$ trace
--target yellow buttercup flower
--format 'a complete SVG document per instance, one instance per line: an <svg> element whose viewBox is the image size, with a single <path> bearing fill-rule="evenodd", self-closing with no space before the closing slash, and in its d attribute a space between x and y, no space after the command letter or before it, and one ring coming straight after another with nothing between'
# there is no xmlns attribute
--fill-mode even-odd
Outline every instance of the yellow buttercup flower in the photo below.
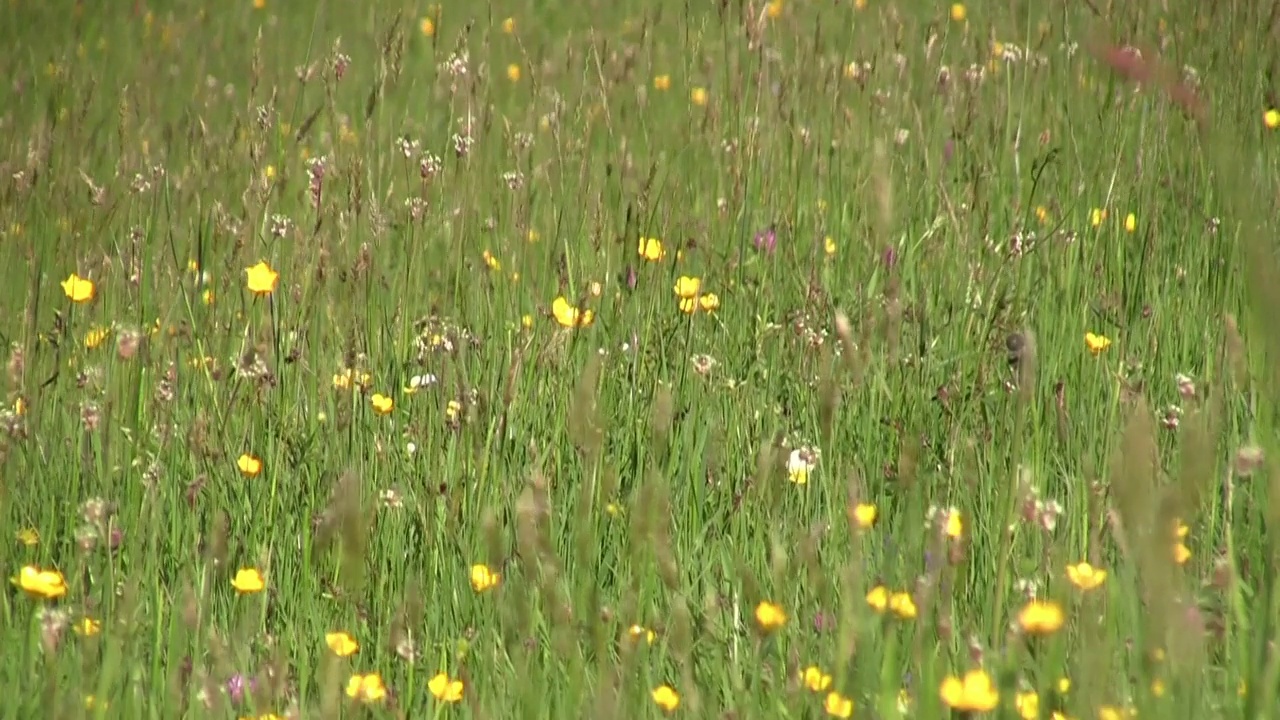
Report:
<svg viewBox="0 0 1280 720"><path fill-rule="evenodd" d="M326 644L333 653L339 657L347 657L356 653L360 647L358 641L350 634L344 631L326 632L325 639Z"/></svg>
<svg viewBox="0 0 1280 720"><path fill-rule="evenodd" d="M1068 578L1073 585L1082 590L1092 590L1102 585L1107 575L1106 569L1096 568L1086 561L1073 565L1068 565L1066 571Z"/></svg>
<svg viewBox="0 0 1280 720"><path fill-rule="evenodd" d="M503 33L509 35L514 34L516 27L516 23L513 17L506 17L502 23L501 28Z"/></svg>
<svg viewBox="0 0 1280 720"><path fill-rule="evenodd" d="M595 312L589 309L583 310L570 304L564 297L560 296L553 301L552 308L552 315L560 325L567 328L578 328L590 326L594 322Z"/></svg>
<svg viewBox="0 0 1280 720"><path fill-rule="evenodd" d="M1092 355L1097 356L1109 348L1113 342L1107 336L1087 332L1085 335L1085 343L1088 350Z"/></svg>
<svg viewBox="0 0 1280 720"><path fill-rule="evenodd" d="M838 249L836 241L830 236L826 236L824 239L824 251L827 256L830 257L835 255Z"/></svg>
<svg viewBox="0 0 1280 720"><path fill-rule="evenodd" d="M666 254L664 246L660 239L641 237L639 240L638 255L646 260L655 262L664 259Z"/></svg>
<svg viewBox="0 0 1280 720"><path fill-rule="evenodd" d="M510 82L518 82L521 77L521 69L519 65L515 64L510 64L507 66L506 73Z"/></svg>
<svg viewBox="0 0 1280 720"><path fill-rule="evenodd" d="M648 645L652 645L656 639L656 634L653 630L637 624L633 624L628 630L628 635L634 640L644 639Z"/></svg>
<svg viewBox="0 0 1280 720"><path fill-rule="evenodd" d="M799 678L802 684L808 689L813 692L822 692L828 690L832 682L832 676L823 672L818 666L810 666L801 671Z"/></svg>
<svg viewBox="0 0 1280 720"><path fill-rule="evenodd" d="M1125 218L1124 225L1126 232L1132 233L1136 231L1137 225L1136 215L1133 213L1128 213Z"/></svg>
<svg viewBox="0 0 1280 720"><path fill-rule="evenodd" d="M240 568L230 583L239 594L254 594L262 591L265 587L265 581L260 571L255 568Z"/></svg>
<svg viewBox="0 0 1280 720"><path fill-rule="evenodd" d="M434 36L436 30L434 21L431 18L425 17L420 20L419 28L422 35L426 37Z"/></svg>
<svg viewBox="0 0 1280 720"><path fill-rule="evenodd" d="M258 295L271 295L278 285L279 274L275 271L263 260L255 265L245 269L247 280L247 286L250 291Z"/></svg>
<svg viewBox="0 0 1280 720"><path fill-rule="evenodd" d="M666 713L672 713L677 709L680 703L680 698L678 693L671 687L667 685L661 685L651 691L651 696L654 703Z"/></svg>
<svg viewBox="0 0 1280 720"><path fill-rule="evenodd" d="M1034 600L1027 603L1019 612L1018 621L1024 632L1033 635L1050 635L1058 631L1064 624L1064 614L1062 608L1055 602Z"/></svg>
<svg viewBox="0 0 1280 720"><path fill-rule="evenodd" d="M859 503L852 508L850 514L856 526L861 529L868 529L875 525L878 518L878 509L874 504L868 503Z"/></svg>
<svg viewBox="0 0 1280 720"><path fill-rule="evenodd" d="M888 589L882 585L877 585L868 592L865 599L867 603L872 609L878 613L883 613L888 607L890 596Z"/></svg>
<svg viewBox="0 0 1280 720"><path fill-rule="evenodd" d="M778 19L782 14L784 9L783 0L771 0L766 6L766 16L771 19Z"/></svg>
<svg viewBox="0 0 1280 720"><path fill-rule="evenodd" d="M655 76L653 83L655 90L662 91L666 91L670 89L671 83L670 75L663 74Z"/></svg>
<svg viewBox="0 0 1280 720"><path fill-rule="evenodd" d="M967 11L965 5L961 3L953 3L950 8L950 16L953 21L958 23L965 22L967 15Z"/></svg>
<svg viewBox="0 0 1280 720"><path fill-rule="evenodd" d="M386 696L386 687L379 673L369 673L367 674L355 674L350 677L346 689L346 695L350 698L365 703L374 703L383 700Z"/></svg>
<svg viewBox="0 0 1280 720"><path fill-rule="evenodd" d="M86 349L93 350L101 346L111 333L111 328L98 326L87 332L84 338L84 345Z"/></svg>
<svg viewBox="0 0 1280 720"><path fill-rule="evenodd" d="M899 592L891 594L888 603L889 610L900 619L906 620L915 619L918 611L911 594L907 592Z"/></svg>
<svg viewBox="0 0 1280 720"><path fill-rule="evenodd" d="M28 565L21 568L19 576L10 580L30 595L44 599L56 599L66 594L67 588L62 574L55 570L43 570L35 566Z"/></svg>
<svg viewBox="0 0 1280 720"><path fill-rule="evenodd" d="M1015 695L1015 708L1018 712L1019 716L1025 720L1036 720L1039 716L1039 696L1033 691L1020 692Z"/></svg>
<svg viewBox="0 0 1280 720"><path fill-rule="evenodd" d="M787 620L787 615L780 605L767 601L760 601L755 610L755 617L758 625L763 632L770 633L784 626Z"/></svg>
<svg viewBox="0 0 1280 720"><path fill-rule="evenodd" d="M1090 213L1090 222L1093 227L1098 227L1107 219L1108 213L1107 209L1093 208Z"/></svg>
<svg viewBox="0 0 1280 720"><path fill-rule="evenodd" d="M474 564L470 570L470 582L474 592L479 593L487 592L497 586L501 580L501 574L493 571L485 564Z"/></svg>
<svg viewBox="0 0 1280 720"><path fill-rule="evenodd" d="M831 692L826 697L824 703L824 709L828 716L845 719L851 718L853 713L853 704L851 699L842 695L837 692Z"/></svg>
<svg viewBox="0 0 1280 720"><path fill-rule="evenodd" d="M999 701L999 694L990 677L984 670L970 670L961 678L949 675L940 685L940 696L945 704L955 710L966 712L983 712L995 709Z"/></svg>
<svg viewBox="0 0 1280 720"><path fill-rule="evenodd" d="M386 415L391 413L394 409L394 402L393 398L380 394L376 393L371 396L371 404L375 412L379 415Z"/></svg>
<svg viewBox="0 0 1280 720"><path fill-rule="evenodd" d="M86 637L91 637L101 632L101 622L86 615L74 624L74 631L79 635Z"/></svg>
<svg viewBox="0 0 1280 720"><path fill-rule="evenodd" d="M241 455L237 460L237 466L242 475L246 477L254 477L261 473L263 466L262 461L255 456L246 453Z"/></svg>
<svg viewBox="0 0 1280 720"><path fill-rule="evenodd" d="M708 93L706 89L701 87L696 87L691 90L690 98L692 103L697 106L706 106L708 99Z"/></svg>
<svg viewBox="0 0 1280 720"><path fill-rule="evenodd" d="M95 295L95 284L91 280L80 277L77 273L72 273L66 280L61 283L65 295L71 300L76 303L85 303L91 301Z"/></svg>
<svg viewBox="0 0 1280 720"><path fill-rule="evenodd" d="M497 271L501 269L501 263L495 255L486 249L482 252L482 257L486 265L489 269Z"/></svg>
<svg viewBox="0 0 1280 720"><path fill-rule="evenodd" d="M17 541L24 546L30 547L38 545L40 539L39 532L34 528L24 528L17 531L15 535Z"/></svg>
<svg viewBox="0 0 1280 720"><path fill-rule="evenodd" d="M675 294L682 299L690 299L698 297L701 287L701 281L699 277L684 276L680 276L677 281L674 287Z"/></svg>
<svg viewBox="0 0 1280 720"><path fill-rule="evenodd" d="M1274 130L1280 127L1280 110L1274 109L1269 109L1264 112L1263 118L1265 127L1270 130Z"/></svg>
<svg viewBox="0 0 1280 720"><path fill-rule="evenodd" d="M444 672L440 672L429 680L428 689L437 700L446 703L457 703L462 699L464 691L464 683L458 679L452 679Z"/></svg>

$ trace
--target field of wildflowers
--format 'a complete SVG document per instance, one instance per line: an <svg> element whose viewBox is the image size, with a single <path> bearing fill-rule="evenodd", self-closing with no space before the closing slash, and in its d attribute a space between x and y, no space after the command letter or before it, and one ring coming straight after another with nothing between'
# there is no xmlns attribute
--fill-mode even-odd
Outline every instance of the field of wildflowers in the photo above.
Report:
<svg viewBox="0 0 1280 720"><path fill-rule="evenodd" d="M7 579L0 606L0 718L597 718L1274 717L1280 676L1277 636L1280 500L1275 400L1280 394L1280 267L1275 256L1280 2L941 3L898 0L513 3L57 2L7 1L0 9L6 47L0 98L0 563Z"/></svg>

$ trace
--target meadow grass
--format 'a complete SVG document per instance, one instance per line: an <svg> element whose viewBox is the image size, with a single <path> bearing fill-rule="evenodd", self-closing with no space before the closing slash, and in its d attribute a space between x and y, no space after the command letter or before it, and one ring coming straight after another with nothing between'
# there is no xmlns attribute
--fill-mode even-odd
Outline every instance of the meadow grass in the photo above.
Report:
<svg viewBox="0 0 1280 720"><path fill-rule="evenodd" d="M1280 519L1273 399L1280 393L1280 277L1272 242L1278 135L1269 132L1276 3L928 3L913 1L638 3L124 3L116 7L9 0L0 10L6 53L0 101L0 333L7 355L0 429L0 566L12 580L0 601L0 717L810 717L1272 717L1276 706L1276 547L1266 528Z"/></svg>

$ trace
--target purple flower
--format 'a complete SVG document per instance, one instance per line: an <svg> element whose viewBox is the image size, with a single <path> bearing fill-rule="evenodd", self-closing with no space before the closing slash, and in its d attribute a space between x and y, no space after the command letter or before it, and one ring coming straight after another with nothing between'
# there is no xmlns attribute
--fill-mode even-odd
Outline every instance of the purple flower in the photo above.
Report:
<svg viewBox="0 0 1280 720"><path fill-rule="evenodd" d="M754 238L754 245L757 250L768 254L772 254L776 246L776 231L775 226L771 224L768 228L762 230L757 233Z"/></svg>
<svg viewBox="0 0 1280 720"><path fill-rule="evenodd" d="M898 259L898 255L897 251L894 247L890 246L882 252L882 262L888 269L892 269L897 266Z"/></svg>
<svg viewBox="0 0 1280 720"><path fill-rule="evenodd" d="M256 688L256 681L252 679L247 680L242 674L236 673L229 678L226 683L226 691L232 703L238 705L244 701L246 691L253 692Z"/></svg>

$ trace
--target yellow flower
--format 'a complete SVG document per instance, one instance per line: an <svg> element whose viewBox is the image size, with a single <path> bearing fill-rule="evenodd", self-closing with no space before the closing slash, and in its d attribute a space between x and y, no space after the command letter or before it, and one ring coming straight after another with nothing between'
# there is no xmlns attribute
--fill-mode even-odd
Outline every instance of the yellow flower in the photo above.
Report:
<svg viewBox="0 0 1280 720"><path fill-rule="evenodd" d="M384 699L386 695L386 688L380 675L376 672L365 674L353 674L349 679L346 689L346 695L350 698L365 703L371 703L378 702Z"/></svg>
<svg viewBox="0 0 1280 720"><path fill-rule="evenodd" d="M275 271L263 260L255 265L245 269L247 280L247 286L250 291L258 295L269 295L274 292L278 283L279 274Z"/></svg>
<svg viewBox="0 0 1280 720"><path fill-rule="evenodd" d="M1153 696L1158 697L1156 698L1163 697L1166 693L1167 687L1163 680L1159 678L1155 678L1151 683L1150 688Z"/></svg>
<svg viewBox="0 0 1280 720"><path fill-rule="evenodd" d="M493 571L485 564L476 564L471 566L470 573L470 583L475 593L483 593L497 586L501 580L501 574Z"/></svg>
<svg viewBox="0 0 1280 720"><path fill-rule="evenodd" d="M513 17L506 17L502 23L501 27L503 34L514 34L516 26L516 23Z"/></svg>
<svg viewBox="0 0 1280 720"><path fill-rule="evenodd" d="M1124 225L1126 232L1132 233L1136 231L1137 224L1136 215L1133 213L1128 213L1125 218Z"/></svg>
<svg viewBox="0 0 1280 720"><path fill-rule="evenodd" d="M1107 219L1108 211L1104 209L1093 208L1090 213L1090 222L1093 227L1098 227Z"/></svg>
<svg viewBox="0 0 1280 720"><path fill-rule="evenodd" d="M961 3L953 3L950 8L950 16L953 21L958 23L965 22L967 15L967 11L965 5Z"/></svg>
<svg viewBox="0 0 1280 720"><path fill-rule="evenodd" d="M393 398L380 394L376 393L371 396L371 404L375 412L380 415L386 415L391 413L394 408L394 402Z"/></svg>
<svg viewBox="0 0 1280 720"><path fill-rule="evenodd" d="M888 589L882 585L877 585L868 592L865 599L867 603L872 609L878 613L883 613L888 607L890 596Z"/></svg>
<svg viewBox="0 0 1280 720"><path fill-rule="evenodd" d="M648 645L652 645L656 638L656 633L652 630L637 624L633 624L628 630L628 635L634 640L644 639Z"/></svg>
<svg viewBox="0 0 1280 720"><path fill-rule="evenodd" d="M266 0L253 0L252 4L254 9L261 10L266 7Z"/></svg>
<svg viewBox="0 0 1280 720"><path fill-rule="evenodd" d="M1024 632L1033 635L1050 635L1058 631L1064 623L1064 613L1059 605L1050 601L1033 601L1027 603L1018 614L1018 622Z"/></svg>
<svg viewBox="0 0 1280 720"><path fill-rule="evenodd" d="M1031 690L1027 692L1020 692L1015 695L1015 705L1020 717L1026 720L1036 720L1039 716L1039 699L1037 694Z"/></svg>
<svg viewBox="0 0 1280 720"><path fill-rule="evenodd" d="M1035 214L1038 221L1042 224L1046 224L1049 220L1049 211L1045 206L1041 205L1035 208Z"/></svg>
<svg viewBox="0 0 1280 720"><path fill-rule="evenodd" d="M878 518L878 509L874 504L868 503L860 503L851 508L851 517L858 528L863 529L868 529L875 525Z"/></svg>
<svg viewBox="0 0 1280 720"><path fill-rule="evenodd" d="M1263 118L1265 127L1268 129L1273 130L1280 128L1280 110L1272 108L1265 111Z"/></svg>
<svg viewBox="0 0 1280 720"><path fill-rule="evenodd" d="M963 679L953 676L947 677L940 686L940 696L944 703L955 710L972 712L989 711L998 707L999 695L989 675L984 670L971 670L964 675Z"/></svg>
<svg viewBox="0 0 1280 720"><path fill-rule="evenodd" d="M38 531L34 528L24 528L16 531L16 538L19 543L25 546L29 547L37 545L40 539Z"/></svg>
<svg viewBox="0 0 1280 720"><path fill-rule="evenodd" d="M255 568L240 568L231 582L234 589L241 594L252 594L260 592L265 588L265 581L260 571Z"/></svg>
<svg viewBox="0 0 1280 720"><path fill-rule="evenodd" d="M91 301L95 295L95 286L93 281L81 277L75 273L71 273L66 280L61 283L65 295L75 303L85 303Z"/></svg>
<svg viewBox="0 0 1280 720"><path fill-rule="evenodd" d="M86 333L84 340L84 345L89 351L98 348L107 338L110 334L112 328L106 327L95 327Z"/></svg>
<svg viewBox="0 0 1280 720"><path fill-rule="evenodd" d="M674 288L675 294L682 299L690 299L698 297L701 287L701 281L699 277L680 276Z"/></svg>
<svg viewBox="0 0 1280 720"><path fill-rule="evenodd" d="M785 625L788 616L780 605L767 601L761 601L757 606L755 610L755 617L758 625L763 632L768 633L775 631Z"/></svg>
<svg viewBox="0 0 1280 720"><path fill-rule="evenodd" d="M447 703L457 703L463 698L464 684L460 679L452 679L444 672L440 672L429 680L428 689L437 700Z"/></svg>
<svg viewBox="0 0 1280 720"><path fill-rule="evenodd" d="M670 713L674 712L678 707L680 703L680 698L678 694L674 689L667 685L661 685L651 691L651 696L655 704L665 712Z"/></svg>
<svg viewBox="0 0 1280 720"><path fill-rule="evenodd" d="M666 252L660 239L641 237L639 239L638 252L639 256L649 261L659 261L665 258Z"/></svg>
<svg viewBox="0 0 1280 720"><path fill-rule="evenodd" d="M326 643L330 650L336 655L340 657L347 657L355 653L359 650L359 644L353 636L344 631L326 632L325 639Z"/></svg>
<svg viewBox="0 0 1280 720"><path fill-rule="evenodd" d="M828 236L824 238L824 251L827 256L834 256L837 251L837 245L835 241L832 237Z"/></svg>
<svg viewBox="0 0 1280 720"><path fill-rule="evenodd" d="M1184 543L1179 542L1175 544L1173 555L1176 564L1183 565L1187 563L1191 557L1192 553Z"/></svg>
<svg viewBox="0 0 1280 720"><path fill-rule="evenodd" d="M888 607L899 619L908 620L913 619L917 617L917 608L910 593L906 592L898 592L891 595L888 602Z"/></svg>
<svg viewBox="0 0 1280 720"><path fill-rule="evenodd" d="M515 64L508 64L506 72L509 81L514 82L519 82L521 75L521 69L519 65Z"/></svg>
<svg viewBox="0 0 1280 720"><path fill-rule="evenodd" d="M1095 589L1103 584L1107 575L1107 570L1093 567L1089 562L1081 562L1074 565L1068 565L1066 571L1068 578L1073 585L1082 590L1086 591Z"/></svg>
<svg viewBox="0 0 1280 720"><path fill-rule="evenodd" d="M98 700L95 695L87 694L83 698L83 702L85 710L93 710L99 708L105 709L110 706L107 702Z"/></svg>
<svg viewBox="0 0 1280 720"><path fill-rule="evenodd" d="M553 301L552 313L557 322L562 326L567 328L586 327L592 324L595 314L591 309L582 310L570 304L564 297L560 296Z"/></svg>
<svg viewBox="0 0 1280 720"><path fill-rule="evenodd" d="M430 37L435 34L435 23L431 18L425 17L420 20L419 30L423 36Z"/></svg>
<svg viewBox="0 0 1280 720"><path fill-rule="evenodd" d="M697 106L705 106L708 99L708 93L706 89L701 87L696 87L691 90L690 98L692 103Z"/></svg>
<svg viewBox="0 0 1280 720"><path fill-rule="evenodd" d="M809 666L802 671L799 677L802 684L808 689L813 692L822 692L828 690L832 682L832 676L823 672L818 666Z"/></svg>
<svg viewBox="0 0 1280 720"><path fill-rule="evenodd" d="M853 704L851 699L844 696L837 692L831 692L826 697L824 703L824 709L829 716L845 719L852 717L853 709Z"/></svg>
<svg viewBox="0 0 1280 720"><path fill-rule="evenodd" d="M250 454L241 454L237 460L237 466L242 475L246 477L253 477L258 475L262 471L263 465L262 461L258 458Z"/></svg>
<svg viewBox="0 0 1280 720"><path fill-rule="evenodd" d="M25 414L28 406L27 401L22 397L20 396L14 400L13 407L13 411L16 415L21 416Z"/></svg>
<svg viewBox="0 0 1280 720"><path fill-rule="evenodd" d="M89 637L96 635L101 631L101 624L98 620L85 616L75 623L74 629L77 634L82 636Z"/></svg>
<svg viewBox="0 0 1280 720"><path fill-rule="evenodd" d="M948 512L944 525L944 532L950 538L959 540L963 533L963 521L962 516L959 510L955 508L951 508Z"/></svg>
<svg viewBox="0 0 1280 720"><path fill-rule="evenodd" d="M665 74L655 76L653 83L655 90L662 91L668 91L671 85L671 79L669 75Z"/></svg>
<svg viewBox="0 0 1280 720"><path fill-rule="evenodd" d="M782 0L771 0L766 6L766 14L768 18L775 19L781 16L784 8Z"/></svg>
<svg viewBox="0 0 1280 720"><path fill-rule="evenodd" d="M488 268L496 271L501 270L501 264L497 257L488 250L487 249L483 252L482 256L485 263Z"/></svg>
<svg viewBox="0 0 1280 720"><path fill-rule="evenodd" d="M20 571L19 577L10 580L30 595L46 599L56 599L66 594L67 588L62 574L55 570L43 570L37 567L28 565L23 567Z"/></svg>
<svg viewBox="0 0 1280 720"><path fill-rule="evenodd" d="M1087 349L1092 355L1097 356L1101 353L1109 348L1112 343L1111 339L1105 336L1087 332L1085 335L1085 341Z"/></svg>

